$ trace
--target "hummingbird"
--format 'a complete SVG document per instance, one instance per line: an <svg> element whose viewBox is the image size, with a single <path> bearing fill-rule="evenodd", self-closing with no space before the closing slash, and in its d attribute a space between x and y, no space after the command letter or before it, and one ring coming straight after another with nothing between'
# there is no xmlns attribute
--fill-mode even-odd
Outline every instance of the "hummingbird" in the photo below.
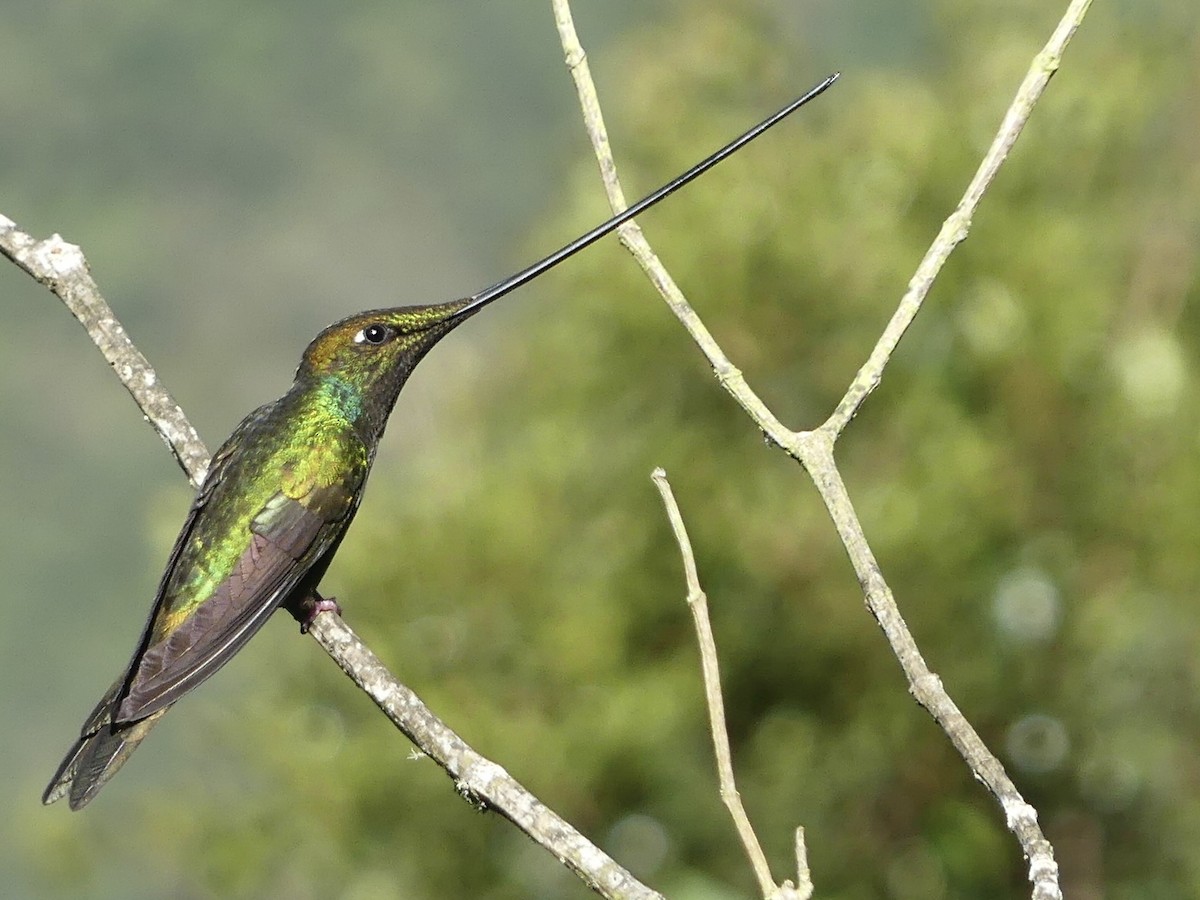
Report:
<svg viewBox="0 0 1200 900"><path fill-rule="evenodd" d="M320 611L340 609L316 591L360 505L379 442L399 394L418 362L444 337L489 304L549 270L671 194L744 146L832 85L837 73L661 188L532 265L471 296L438 304L375 309L355 314L324 329L306 348L291 387L282 397L251 412L214 455L169 556L148 619L130 663L93 710L43 795L45 805L66 797L73 811L88 805L172 705L215 673L283 606L300 619L302 631Z"/></svg>

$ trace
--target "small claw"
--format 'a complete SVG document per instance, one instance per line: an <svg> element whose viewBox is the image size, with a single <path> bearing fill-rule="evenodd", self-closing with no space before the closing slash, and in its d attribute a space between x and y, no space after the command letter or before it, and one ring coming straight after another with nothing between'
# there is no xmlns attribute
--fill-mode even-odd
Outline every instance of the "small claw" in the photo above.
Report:
<svg viewBox="0 0 1200 900"><path fill-rule="evenodd" d="M342 609L334 597L324 597L314 592L289 609L293 616L300 624L300 634L307 634L313 622L320 613L328 611L341 615Z"/></svg>

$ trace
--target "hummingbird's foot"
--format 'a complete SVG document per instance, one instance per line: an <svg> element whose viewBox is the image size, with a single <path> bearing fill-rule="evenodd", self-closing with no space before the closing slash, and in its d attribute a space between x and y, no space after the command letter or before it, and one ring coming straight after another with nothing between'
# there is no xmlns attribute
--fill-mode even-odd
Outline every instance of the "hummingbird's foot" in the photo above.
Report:
<svg viewBox="0 0 1200 900"><path fill-rule="evenodd" d="M326 598L314 591L297 603L287 606L288 610L299 623L301 634L306 634L317 616L322 612L330 611L340 615L343 610L333 597Z"/></svg>

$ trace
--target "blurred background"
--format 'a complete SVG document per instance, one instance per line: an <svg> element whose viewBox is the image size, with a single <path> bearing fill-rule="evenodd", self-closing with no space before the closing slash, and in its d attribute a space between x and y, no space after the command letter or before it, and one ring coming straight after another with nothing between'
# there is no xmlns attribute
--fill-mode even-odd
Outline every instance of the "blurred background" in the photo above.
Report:
<svg viewBox="0 0 1200 900"><path fill-rule="evenodd" d="M395 411L362 511L325 582L354 628L447 722L649 883L678 899L752 897L754 884L718 795L680 564L649 471L666 466L691 530L721 655L740 789L779 878L790 874L792 828L804 824L820 898L1026 897L1025 867L996 807L910 696L810 483L735 407L630 259L610 239L472 322L424 361ZM1193 0L1098 3L885 378L839 446L845 476L884 572L932 666L1041 815L1073 899L1199 896L1200 436L1200 30ZM284 392L304 344L327 322L366 307L461 297L521 266L607 215L548 3L104 3L7 3L0 25L0 211L31 232L80 243L116 312L213 449L249 409ZM86 813L40 807L39 795L85 715L129 657L190 493L174 463L60 302L8 264L0 265L0 570L3 574L0 878L6 896L45 898L584 898L591 894L497 815L475 813L283 615L169 718ZM1062 13L1066 0L735 0L579 0L575 6L629 197L647 192L836 68L845 78L828 96L643 219L647 235L735 363L785 423L812 428L831 410L879 334L941 220L954 207L1026 69Z"/></svg>

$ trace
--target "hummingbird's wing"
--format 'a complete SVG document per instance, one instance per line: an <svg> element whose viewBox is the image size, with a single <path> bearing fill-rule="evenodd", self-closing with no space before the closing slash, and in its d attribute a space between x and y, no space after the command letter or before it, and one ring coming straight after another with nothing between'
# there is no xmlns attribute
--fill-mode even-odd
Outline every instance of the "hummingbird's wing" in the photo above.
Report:
<svg viewBox="0 0 1200 900"><path fill-rule="evenodd" d="M265 622L299 584L312 564L301 564L319 558L328 547L333 530L325 520L293 499L278 494L254 523L249 545L235 564L233 572L217 586L213 593L180 625L162 639L149 645L140 657L119 708L118 721L138 720L174 702L222 666Z"/></svg>
<svg viewBox="0 0 1200 900"><path fill-rule="evenodd" d="M113 717L116 722L132 722L167 707L222 667L293 593L314 588L356 509L368 465L366 450L348 466L346 454L339 454L340 465L334 468L312 465L313 448L304 448L304 465L285 466L281 489L269 495L246 517L240 516L220 487L199 496L178 541L137 654L132 661ZM203 588L203 600L193 602L197 584L205 584L194 559L208 551L207 542L221 536L228 541L231 530L242 550L220 574L220 580ZM208 504L237 520L231 525L204 510ZM228 485L219 472L205 481ZM232 466L254 465L254 460L235 459Z"/></svg>
<svg viewBox="0 0 1200 900"><path fill-rule="evenodd" d="M250 414L211 461L209 472L174 545L156 594L156 601L131 664L91 713L42 797L47 804L68 796L72 810L84 807L123 764L174 701L219 669L293 591L313 589L355 512L370 460L361 443L339 446L336 438L323 445L339 455L336 468L321 462L321 448L305 447L304 464L282 467L283 477L257 495L234 487L245 472L268 468L262 456L272 450L251 438L254 431L270 433L272 403ZM205 547L223 538L245 548L229 565L219 566L219 582L210 589L197 590L197 571L202 573ZM260 448L261 454L243 452L246 446Z"/></svg>

